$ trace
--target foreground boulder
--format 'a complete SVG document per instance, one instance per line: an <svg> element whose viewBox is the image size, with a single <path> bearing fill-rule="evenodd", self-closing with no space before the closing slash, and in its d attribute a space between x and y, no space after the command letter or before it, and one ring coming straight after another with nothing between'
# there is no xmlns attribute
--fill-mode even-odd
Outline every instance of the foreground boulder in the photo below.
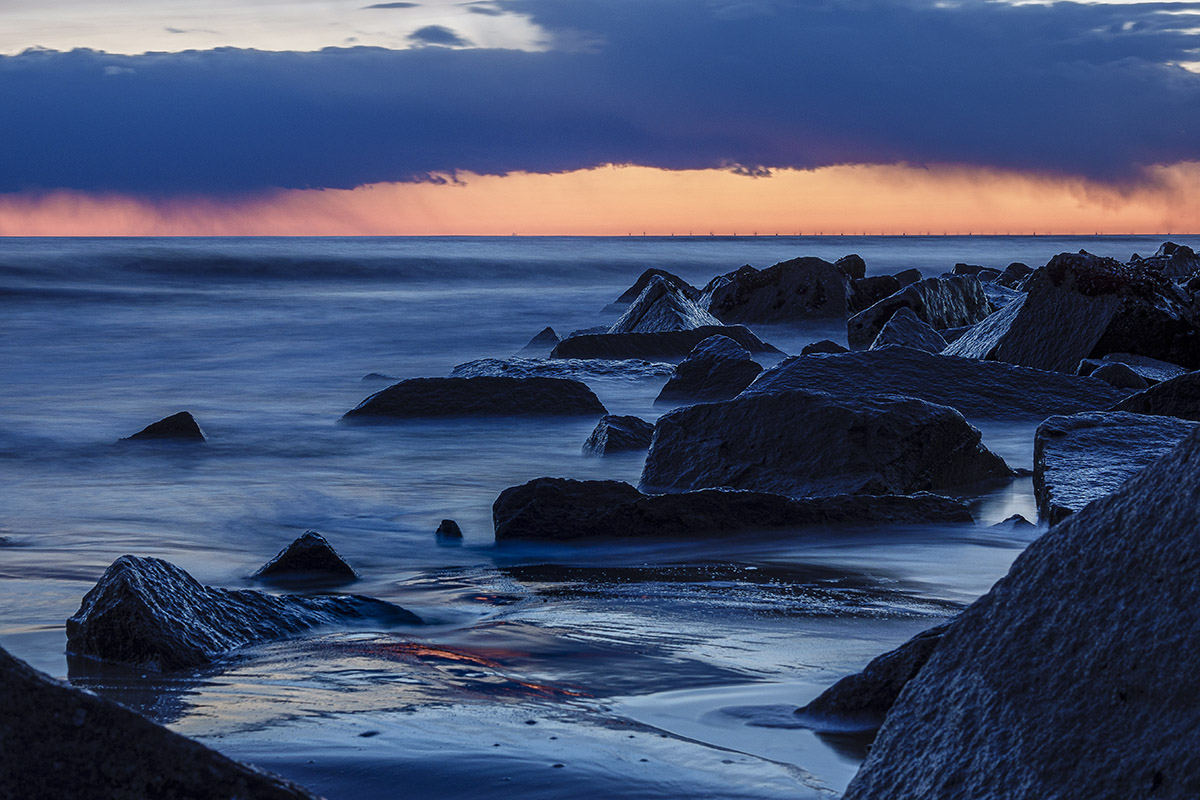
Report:
<svg viewBox="0 0 1200 800"><path fill-rule="evenodd" d="M654 425L635 416L606 415L601 418L596 427L582 446L583 452L601 456L616 452L643 451L647 449L652 438Z"/></svg>
<svg viewBox="0 0 1200 800"><path fill-rule="evenodd" d="M66 623L67 653L137 666L147 670L163 671L203 666L229 650L302 632L319 626L372 621L383 624L419 624L421 619L397 605L358 595L307 597L274 595L252 590L227 590L203 585L179 567L160 559L125 556L116 560L83 599L79 610Z"/></svg>
<svg viewBox="0 0 1200 800"><path fill-rule="evenodd" d="M700 291L679 277L667 271L655 268L651 268L644 271L630 288L623 293L616 299L615 304L625 305L631 303L638 298L655 279L662 280L689 299L694 301L700 297Z"/></svg>
<svg viewBox="0 0 1200 800"><path fill-rule="evenodd" d="M781 354L779 350L763 342L746 327L738 325L725 326L709 326L688 330L654 333L600 334L588 334L570 337L562 341L551 353L551 359L659 359L678 360L684 358L703 340L715 335L721 335L732 339L752 353Z"/></svg>
<svg viewBox="0 0 1200 800"><path fill-rule="evenodd" d="M1126 398L1115 405L1114 410L1140 414L1169 416L1187 420L1200 421L1200 372L1191 372L1172 378Z"/></svg>
<svg viewBox="0 0 1200 800"><path fill-rule="evenodd" d="M1200 797L1200 769L1195 744L1200 677L1200 605L1195 600L1200 571L1200 526L1195 525L1200 496L1200 432L1194 432L1178 447L1105 498L1097 500L1034 541L993 589L955 618L924 667L906 685L844 797L848 800L925 800L929 798L972 798L976 800L1093 799L1147 797L1177 800Z"/></svg>
<svg viewBox="0 0 1200 800"><path fill-rule="evenodd" d="M699 343L676 368L672 376L655 400L655 404L666 403L705 402L729 399L740 393L758 376L762 368L741 345L726 336L713 336Z"/></svg>
<svg viewBox="0 0 1200 800"><path fill-rule="evenodd" d="M1094 412L1049 418L1037 428L1035 439L1033 483L1040 516L1051 524L1055 524L1099 497L1105 496L1175 447L1193 431L1199 423L1165 417L1116 412Z"/></svg>
<svg viewBox="0 0 1200 800"><path fill-rule="evenodd" d="M938 330L976 324L985 319L992 311L992 307L984 293L979 279L973 276L955 276L946 278L931 278L920 280L885 298L850 318L847 324L848 341L851 349L864 349L870 346L884 326L899 309L908 308L919 318Z"/></svg>
<svg viewBox="0 0 1200 800"><path fill-rule="evenodd" d="M649 333L688 330L713 325L720 325L721 321L703 309L660 277L655 277L607 332L614 334L629 333Z"/></svg>
<svg viewBox="0 0 1200 800"><path fill-rule="evenodd" d="M945 349L947 340L931 326L919 317L909 308L900 308L885 324L869 348L875 350L890 345L897 345L916 349L931 353L938 353Z"/></svg>
<svg viewBox="0 0 1200 800"><path fill-rule="evenodd" d="M316 797L289 781L232 760L200 744L152 722L118 704L53 679L0 649L0 790L0 796L8 798L154 798L164 800L227 800L231 798L255 798L261 800L292 800Z"/></svg>
<svg viewBox="0 0 1200 800"><path fill-rule="evenodd" d="M713 280L703 291L709 299L708 310L724 323L779 323L819 317L845 318L850 278L841 268L820 258L803 257L779 263L761 271L748 265Z"/></svg>
<svg viewBox="0 0 1200 800"><path fill-rule="evenodd" d="M838 355L791 357L763 373L745 393L765 394L777 391L816 390L842 395L887 393L919 398L932 403L950 406L972 419L1043 419L1049 415L1107 408L1127 395L1100 380L1001 364L931 354L910 348L891 346L877 350L852 352Z"/></svg>
<svg viewBox="0 0 1200 800"><path fill-rule="evenodd" d="M693 537L813 525L871 523L971 522L971 517L964 504L928 493L915 496L839 496L796 499L770 493L716 489L646 496L627 484L610 481L578 481L555 478L541 478L503 491L492 506L496 540L550 540L561 541L592 538L659 537Z"/></svg>
<svg viewBox="0 0 1200 800"><path fill-rule="evenodd" d="M142 440L170 440L202 443L206 441L204 436L192 415L186 411L182 411L151 424L140 431L124 439L123 441Z"/></svg>
<svg viewBox="0 0 1200 800"><path fill-rule="evenodd" d="M757 394L745 393L730 401L683 407L659 418L641 479L642 486L656 491L725 487L804 497L840 494L910 494L922 491L939 491L1012 474L1002 459L980 444L980 434L956 410L915 399L890 396L831 395L798 391ZM838 356L807 356L814 360L830 360Z"/></svg>
<svg viewBox="0 0 1200 800"><path fill-rule="evenodd" d="M481 376L469 378L419 378L402 381L369 397L345 415L345 419L364 419L376 417L411 418L460 416L565 416L602 414L607 411L592 391L584 384L576 380L541 377L518 378Z"/></svg>
<svg viewBox="0 0 1200 800"><path fill-rule="evenodd" d="M264 579L311 578L351 581L358 579L358 574L333 548L324 537L312 530L304 533L254 573L252 577Z"/></svg>

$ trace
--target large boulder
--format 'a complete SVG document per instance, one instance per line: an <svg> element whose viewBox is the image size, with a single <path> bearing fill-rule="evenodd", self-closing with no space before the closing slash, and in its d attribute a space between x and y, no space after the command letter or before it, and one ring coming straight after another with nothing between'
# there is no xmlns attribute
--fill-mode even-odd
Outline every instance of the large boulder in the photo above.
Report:
<svg viewBox="0 0 1200 800"><path fill-rule="evenodd" d="M1200 335L1197 331L1197 318L1186 295L1159 272L1136 265L1123 265L1115 260L1083 253L1059 255L1025 280L1025 299L1011 304L985 323L977 334L969 334L949 348L947 353L998 360L1048 370L1074 372L1080 360L1117 352L1147 356L1192 368L1200 367Z"/></svg>
<svg viewBox="0 0 1200 800"><path fill-rule="evenodd" d="M635 416L604 415L582 446L583 452L601 456L617 452L646 451L652 438L654 425Z"/></svg>
<svg viewBox="0 0 1200 800"><path fill-rule="evenodd" d="M891 275L876 275L851 281L850 293L848 298L847 311L851 315L856 314L866 309L883 299L901 290L902 285L896 277Z"/></svg>
<svg viewBox="0 0 1200 800"><path fill-rule="evenodd" d="M610 328L608 332L613 334L630 333L651 333L694 329L711 325L720 325L721 321L697 305L679 290L660 277L654 277L645 289Z"/></svg>
<svg viewBox="0 0 1200 800"><path fill-rule="evenodd" d="M610 378L638 379L662 377L672 375L676 366L670 363L649 361L641 359L590 359L560 358L540 359L520 358L498 359L486 358L459 364L453 367L450 377L457 378L492 377L510 377L515 378L546 377L582 380L599 377Z"/></svg>
<svg viewBox="0 0 1200 800"><path fill-rule="evenodd" d="M875 350L890 345L904 346L931 353L940 353L947 345L946 339L927 323L921 319L909 308L901 308L887 321L869 348Z"/></svg>
<svg viewBox="0 0 1200 800"><path fill-rule="evenodd" d="M1200 372L1191 372L1164 381L1147 389L1127 397L1114 406L1114 410L1139 414L1169 416L1187 420L1200 421Z"/></svg>
<svg viewBox="0 0 1200 800"><path fill-rule="evenodd" d="M1116 412L1090 412L1066 416L1051 417L1039 426L1035 435L1033 484L1040 516L1051 524L1055 524L1094 500L1110 493L1175 447L1192 432L1199 423L1165 417Z"/></svg>
<svg viewBox="0 0 1200 800"><path fill-rule="evenodd" d="M653 333L601 334L588 334L570 337L562 341L551 353L551 359L661 359L674 360L683 359L703 340L715 335L722 335L732 339L752 353L781 354L778 349L762 341L747 328L741 325L709 326L688 330Z"/></svg>
<svg viewBox="0 0 1200 800"><path fill-rule="evenodd" d="M779 323L819 317L845 318L850 277L835 265L816 257L802 257L779 263L761 271L747 265L734 272L714 279L703 291L709 299L708 310L724 323Z"/></svg>
<svg viewBox="0 0 1200 800"><path fill-rule="evenodd" d="M122 441L164 440L202 443L206 441L204 436L192 415L186 411L182 411L151 424L131 436L127 437Z"/></svg>
<svg viewBox="0 0 1200 800"><path fill-rule="evenodd" d="M200 744L152 722L118 704L52 679L0 648L0 798L154 798L162 800L228 800L233 797L278 800L315 799L314 795L289 781L232 760Z"/></svg>
<svg viewBox="0 0 1200 800"><path fill-rule="evenodd" d="M1200 677L1200 604L1195 601L1200 572L1200 528L1195 521L1200 499L1200 432L1194 432L1178 447L1106 497L1092 503L1033 542L994 587L955 619L926 663L902 691L844 797L848 800L925 800L929 798L971 798L975 800L1085 800L1142 797L1181 800L1200 797L1200 756L1195 748Z"/></svg>
<svg viewBox="0 0 1200 800"><path fill-rule="evenodd" d="M691 300L699 299L700 291L679 277L667 271L655 268L651 268L644 271L630 288L625 291L616 299L615 304L629 304L639 297L656 278L662 280Z"/></svg>
<svg viewBox="0 0 1200 800"><path fill-rule="evenodd" d="M418 418L460 416L564 416L605 414L606 410L591 389L579 381L559 378L535 377L522 378L481 376L468 378L420 378L405 380L370 396L345 415L344 419L360 421L373 418Z"/></svg>
<svg viewBox="0 0 1200 800"><path fill-rule="evenodd" d="M397 605L358 595L308 597L273 595L253 590L228 590L202 585L184 570L161 559L127 556L118 557L84 598L78 611L66 623L67 653L136 666L146 670L163 671L203 666L229 650L306 631L318 626L372 621L381 624L419 624L421 619Z"/></svg>
<svg viewBox="0 0 1200 800"><path fill-rule="evenodd" d="M902 494L949 489L1012 474L1003 461L980 443L980 434L956 410L915 399L892 396L832 395L801 391L786 391L758 394L744 393L731 401L683 407L659 418L641 479L642 485L653 490L682 490L715 487L739 488L802 497L842 494ZM829 359L837 356L808 356L814 359Z"/></svg>
<svg viewBox="0 0 1200 800"><path fill-rule="evenodd" d="M848 338L851 349L863 349L869 347L889 319L901 308L909 308L920 318L937 330L975 324L986 318L993 311L979 280L973 276L955 276L944 278L931 278L920 280L881 300L850 318L847 324Z"/></svg>
<svg viewBox="0 0 1200 800"><path fill-rule="evenodd" d="M720 489L710 489L672 494L643 495L631 486L607 481L577 481L554 478L542 478L503 491L492 506L496 540L572 540L592 538L623 538L692 537L815 525L877 523L971 522L971 515L962 503L935 495L897 496L854 495L796 499L769 493ZM596 502L599 497L611 502Z"/></svg>
<svg viewBox="0 0 1200 800"><path fill-rule="evenodd" d="M956 408L968 418L1041 420L1050 415L1108 408L1126 395L1100 380L1001 364L931 354L910 348L890 346L877 350L789 358L763 373L745 392L751 394L798 390L817 390L842 395L887 393L913 397Z"/></svg>
<svg viewBox="0 0 1200 800"><path fill-rule="evenodd" d="M356 571L341 557L321 534L310 530L298 537L272 559L257 570L252 577L270 580L303 579L320 579L342 581L353 581L359 577Z"/></svg>
<svg viewBox="0 0 1200 800"><path fill-rule="evenodd" d="M715 336L704 340L677 366L672 376L655 400L655 404L664 403L706 402L729 399L740 393L758 376L762 368L741 345L725 336Z"/></svg>

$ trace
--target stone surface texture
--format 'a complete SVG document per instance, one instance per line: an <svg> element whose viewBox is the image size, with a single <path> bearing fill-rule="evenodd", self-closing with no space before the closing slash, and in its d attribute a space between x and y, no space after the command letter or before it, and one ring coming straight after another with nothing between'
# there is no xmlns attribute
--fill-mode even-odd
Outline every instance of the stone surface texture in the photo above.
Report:
<svg viewBox="0 0 1200 800"><path fill-rule="evenodd" d="M937 330L975 324L986 318L994 310L984 293L982 283L975 276L954 276L946 278L931 278L920 280L881 300L850 318L847 324L848 338L851 349L864 349L870 346L888 320L901 308L909 308L920 318Z"/></svg>
<svg viewBox="0 0 1200 800"><path fill-rule="evenodd" d="M803 257L779 263L761 271L747 265L734 272L714 279L703 291L709 299L708 310L725 323L778 323L818 317L845 318L850 279L844 271L833 264L818 258Z"/></svg>
<svg viewBox="0 0 1200 800"><path fill-rule="evenodd" d="M1191 372L1170 379L1123 399L1114 406L1114 410L1142 414L1168 416L1187 420L1200 421L1200 372Z"/></svg>
<svg viewBox="0 0 1200 800"><path fill-rule="evenodd" d="M882 328L869 349L875 350L890 345L904 346L932 353L940 353L947 345L946 339L927 323L916 315L911 309L901 307Z"/></svg>
<svg viewBox="0 0 1200 800"><path fill-rule="evenodd" d="M583 452L601 456L616 452L643 451L648 448L653 434L654 425L635 416L604 415L582 446Z"/></svg>
<svg viewBox="0 0 1200 800"><path fill-rule="evenodd" d="M630 333L650 333L689 330L711 325L720 325L721 321L697 305L683 293L662 278L656 276L611 327L608 332L613 334Z"/></svg>

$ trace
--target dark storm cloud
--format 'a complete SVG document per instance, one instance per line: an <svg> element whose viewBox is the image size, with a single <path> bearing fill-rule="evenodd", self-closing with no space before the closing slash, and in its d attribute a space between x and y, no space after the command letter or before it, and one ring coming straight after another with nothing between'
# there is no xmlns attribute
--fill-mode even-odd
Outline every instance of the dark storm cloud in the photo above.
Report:
<svg viewBox="0 0 1200 800"><path fill-rule="evenodd" d="M988 2L942 8L877 0L821 2L638 0L510 0L495 5L529 16L571 46L539 52L421 47L405 51L359 48L295 54L234 50L117 56L89 52L32 52L0 60L0 190L61 187L155 193L251 191L268 187L349 187L369 182L425 179L436 173L557 172L608 163L630 163L670 168L740 167L745 174L764 175L766 169L852 163L957 163L1128 180L1142 165L1200 159L1200 76L1167 63L1197 59L1200 4L1006 6Z"/></svg>
<svg viewBox="0 0 1200 800"><path fill-rule="evenodd" d="M419 44L436 45L450 47L470 47L470 42L463 38L451 29L440 25L429 25L416 30L407 37L411 41Z"/></svg>

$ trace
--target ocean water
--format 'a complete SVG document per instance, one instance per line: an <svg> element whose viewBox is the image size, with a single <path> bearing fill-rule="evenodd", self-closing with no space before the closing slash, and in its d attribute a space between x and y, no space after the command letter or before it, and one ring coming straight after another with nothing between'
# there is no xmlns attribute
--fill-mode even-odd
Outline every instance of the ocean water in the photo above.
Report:
<svg viewBox="0 0 1200 800"><path fill-rule="evenodd" d="M1015 260L1037 267L1056 253L1082 249L1119 258L1154 252L1160 241L1141 237L822 237L630 238L106 239L2 239L0 252L0 645L39 668L102 692L217 748L299 780L332 798L392 797L399 782L417 797L559 797L583 792L618 797L836 797L863 756L862 739L819 736L790 724L789 713L834 680L983 594L1034 536L987 528L1012 513L1035 514L1028 479L971 499L978 525L796 531L701 541L494 546L489 509L502 489L543 475L638 481L641 455L596 459L579 451L595 420L444 420L363 427L340 424L340 415L388 383L362 380L369 372L402 378L445 375L466 360L510 357L547 324L562 334L615 320L607 306L647 267L666 268L697 285L746 263L760 267L801 255L863 255L870 275L912 267L934 276L961 262L1002 267ZM154 676L66 658L63 623L108 564L123 553L166 558L214 586L243 587L257 567L307 528L321 531L365 577L353 590L398 602L430 622L420 630L333 630L241 651L203 671ZM665 379L607 376L587 381L610 411L653 419L666 410L651 403ZM203 448L117 446L117 440L185 408L194 414L210 441ZM1031 465L1033 426L980 422L987 442L1016 466ZM787 353L820 338L845 338L844 325L817 324L757 331ZM466 533L461 546L440 546L432 533L442 518L455 518Z"/></svg>

